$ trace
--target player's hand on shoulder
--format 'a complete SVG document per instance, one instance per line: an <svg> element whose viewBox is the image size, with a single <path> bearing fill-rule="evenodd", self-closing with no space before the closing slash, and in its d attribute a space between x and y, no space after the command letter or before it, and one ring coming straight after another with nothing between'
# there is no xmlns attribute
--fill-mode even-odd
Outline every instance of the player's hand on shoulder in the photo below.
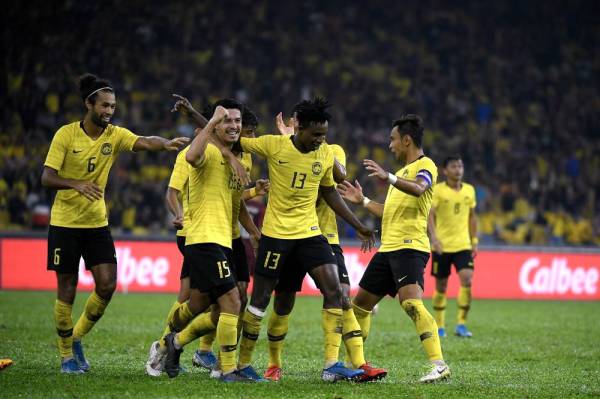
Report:
<svg viewBox="0 0 600 399"><path fill-rule="evenodd" d="M190 138L184 137L179 137L174 139L170 140L164 144L164 148L165 150L174 151L178 151L183 148L190 142Z"/></svg>
<svg viewBox="0 0 600 399"><path fill-rule="evenodd" d="M361 186L357 180L355 180L355 185L347 181L343 181L343 182L337 185L336 189L342 198L351 202L351 203L358 204L362 203L364 197Z"/></svg>
<svg viewBox="0 0 600 399"><path fill-rule="evenodd" d="M234 174L234 178L239 182L241 186L246 186L251 182L250 177L244 166L237 157L233 156L234 157L228 157L232 170Z"/></svg>
<svg viewBox="0 0 600 399"><path fill-rule="evenodd" d="M171 110L171 112L178 112L180 111L187 115L191 114L191 113L195 112L195 110L187 98L177 94L172 94L173 97L177 99Z"/></svg>
<svg viewBox="0 0 600 399"><path fill-rule="evenodd" d="M86 198L91 201L99 200L103 197L103 192L101 188L96 184L92 182L86 181L79 181L74 184L73 189Z"/></svg>
<svg viewBox="0 0 600 399"><path fill-rule="evenodd" d="M371 172L368 176L371 177L375 176L383 180L387 180L388 176L388 172L384 170L381 166L374 161L369 159L365 159L364 161L363 159L363 164L368 171Z"/></svg>

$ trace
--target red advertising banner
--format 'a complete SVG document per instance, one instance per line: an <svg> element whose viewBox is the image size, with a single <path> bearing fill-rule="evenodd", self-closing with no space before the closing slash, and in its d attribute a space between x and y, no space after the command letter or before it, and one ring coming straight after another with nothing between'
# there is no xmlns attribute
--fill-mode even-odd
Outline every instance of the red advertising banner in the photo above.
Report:
<svg viewBox="0 0 600 399"><path fill-rule="evenodd" d="M481 251L476 258L472 292L474 298L523 299L554 299L599 300L600 254ZM174 242L116 241L118 265L118 292L177 292L179 287L179 275L182 258ZM46 270L46 241L41 239L2 238L0 242L0 289L54 290L56 286L55 274ZM365 254L355 247L344 247L345 260L351 283L355 290L369 261L375 252ZM80 261L79 288L83 290L92 290L93 278ZM301 295L319 295L318 291L312 279L306 277ZM448 296L455 296L458 289L458 279L454 273L449 279ZM430 297L434 286L428 265L425 282L425 295Z"/></svg>

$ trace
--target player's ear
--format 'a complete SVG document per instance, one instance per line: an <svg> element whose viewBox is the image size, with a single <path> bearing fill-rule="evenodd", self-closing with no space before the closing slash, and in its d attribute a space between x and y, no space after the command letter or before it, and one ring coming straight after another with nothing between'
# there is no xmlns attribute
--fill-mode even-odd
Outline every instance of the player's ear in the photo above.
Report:
<svg viewBox="0 0 600 399"><path fill-rule="evenodd" d="M93 109L93 105L88 98L87 100L86 98L85 103L86 109L89 111Z"/></svg>

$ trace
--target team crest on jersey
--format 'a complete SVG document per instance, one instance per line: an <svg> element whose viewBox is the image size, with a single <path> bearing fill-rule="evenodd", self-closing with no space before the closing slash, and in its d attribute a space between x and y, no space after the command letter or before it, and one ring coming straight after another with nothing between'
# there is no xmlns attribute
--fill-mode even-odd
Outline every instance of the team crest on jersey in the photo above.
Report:
<svg viewBox="0 0 600 399"><path fill-rule="evenodd" d="M321 174L322 170L322 165L320 162L316 162L312 164L312 171L314 175L318 175Z"/></svg>
<svg viewBox="0 0 600 399"><path fill-rule="evenodd" d="M112 144L108 143L104 143L101 147L101 153L104 155L110 155L112 152Z"/></svg>

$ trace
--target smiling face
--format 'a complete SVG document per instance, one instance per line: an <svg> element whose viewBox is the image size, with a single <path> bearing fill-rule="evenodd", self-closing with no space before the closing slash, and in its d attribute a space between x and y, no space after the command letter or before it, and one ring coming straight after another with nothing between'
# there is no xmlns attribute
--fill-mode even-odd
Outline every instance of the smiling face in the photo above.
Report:
<svg viewBox="0 0 600 399"><path fill-rule="evenodd" d="M101 91L96 94L94 104L89 100L86 101L86 106L90 114L91 120L96 126L103 128L107 127L116 109L116 103L115 94L110 91Z"/></svg>
<svg viewBox="0 0 600 399"><path fill-rule="evenodd" d="M312 123L307 127L298 127L298 131L296 135L297 141L298 146L302 152L308 152L317 150L320 146L325 140L328 130L328 123L327 121L323 123Z"/></svg>
<svg viewBox="0 0 600 399"><path fill-rule="evenodd" d="M222 120L216 127L216 131L217 135L221 141L225 144L231 144L235 143L238 139L242 128L242 120L241 111L238 109L232 108L227 110L229 115Z"/></svg>

